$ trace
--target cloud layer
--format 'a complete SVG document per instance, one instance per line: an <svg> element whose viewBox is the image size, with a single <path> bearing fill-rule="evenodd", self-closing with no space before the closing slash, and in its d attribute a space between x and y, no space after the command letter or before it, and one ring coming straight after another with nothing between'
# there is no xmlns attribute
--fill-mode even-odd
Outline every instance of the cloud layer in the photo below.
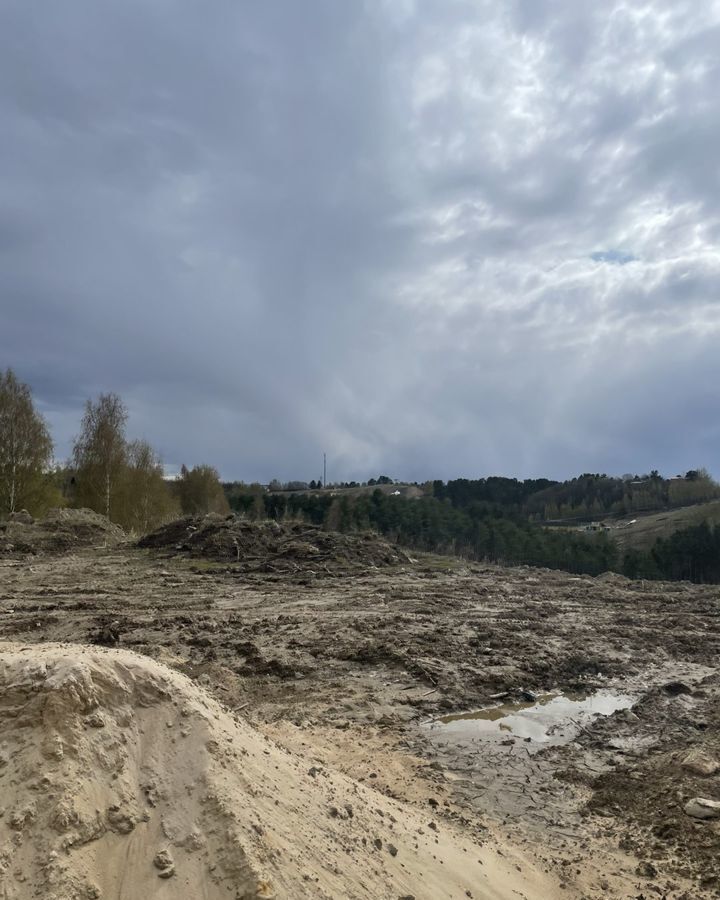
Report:
<svg viewBox="0 0 720 900"><path fill-rule="evenodd" d="M148 437L169 464L211 462L229 479L316 478L326 449L332 478L358 478L382 472L413 479L494 474L567 476L583 471L678 470L704 464L720 475L720 164L720 3L710 0L589 3L566 0L419 3L393 0L194 4L167 0L87 0L39 8L23 0L6 0L0 10L0 366L11 365L32 387L53 428L61 456L67 453L87 396L114 389L129 404L131 435Z"/></svg>

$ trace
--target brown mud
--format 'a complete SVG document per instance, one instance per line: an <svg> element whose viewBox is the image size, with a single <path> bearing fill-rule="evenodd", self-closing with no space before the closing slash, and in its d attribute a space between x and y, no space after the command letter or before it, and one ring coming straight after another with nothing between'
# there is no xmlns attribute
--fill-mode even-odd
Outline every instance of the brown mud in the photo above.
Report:
<svg viewBox="0 0 720 900"><path fill-rule="evenodd" d="M593 578L527 568L507 569L434 557L411 559L388 545L364 558L354 539L316 531L302 536L269 526L267 541L248 530L253 549L235 547L238 536L216 521L196 551L187 529L149 551L126 544L57 555L0 558L0 640L26 643L59 641L116 646L146 654L203 684L220 702L285 747L340 770L381 793L408 802L499 847L512 843L532 863L554 875L560 897L690 900L720 896L720 820L691 819L683 809L694 796L720 801L720 772L699 775L686 758L720 759L720 588L679 583L631 582L615 574ZM432 723L439 717L553 692L588 695L598 690L632 693L633 707L583 722L569 739L539 747L511 735L499 742L466 733L460 741ZM342 537L342 554L322 541Z"/></svg>

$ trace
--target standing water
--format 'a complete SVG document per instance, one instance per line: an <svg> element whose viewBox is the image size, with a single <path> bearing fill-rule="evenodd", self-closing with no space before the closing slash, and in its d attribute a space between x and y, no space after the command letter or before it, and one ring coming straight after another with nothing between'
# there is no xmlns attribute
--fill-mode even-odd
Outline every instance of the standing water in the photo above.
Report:
<svg viewBox="0 0 720 900"><path fill-rule="evenodd" d="M630 695L609 690L600 690L589 695L577 694L542 694L534 702L510 703L470 712L445 716L432 721L431 727L450 737L457 739L480 739L498 742L512 738L542 744L560 744L571 740L596 716L608 716L619 710L630 708L637 699Z"/></svg>

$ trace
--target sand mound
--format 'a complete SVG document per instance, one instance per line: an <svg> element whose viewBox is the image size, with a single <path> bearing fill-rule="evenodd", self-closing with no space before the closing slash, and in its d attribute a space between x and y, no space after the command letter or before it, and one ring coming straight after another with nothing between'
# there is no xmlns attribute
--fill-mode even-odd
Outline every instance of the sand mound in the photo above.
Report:
<svg viewBox="0 0 720 900"><path fill-rule="evenodd" d="M317 571L392 565L409 562L409 557L400 550L373 534L351 535L323 531L320 527L301 523L256 522L240 519L232 515L225 517L215 514L204 516L190 516L171 522L141 539L137 546L154 549L169 549L198 557L222 561L234 561L247 571L261 571L311 569Z"/></svg>
<svg viewBox="0 0 720 900"><path fill-rule="evenodd" d="M0 643L0 807L0 895L6 900L89 900L134 900L152 898L301 900L305 898L389 898L506 898L554 896L552 888L523 861L521 876L510 853L501 856L461 838L445 822L430 823L430 816L387 799L345 777L288 753L234 717L182 675L130 652L54 644L33 647Z"/></svg>
<svg viewBox="0 0 720 900"><path fill-rule="evenodd" d="M67 552L84 547L101 546L118 542L124 535L122 529L112 523L105 517L89 509L56 509L50 511L45 518L36 521L25 512L14 514L6 522L0 523L0 555L19 555Z"/></svg>

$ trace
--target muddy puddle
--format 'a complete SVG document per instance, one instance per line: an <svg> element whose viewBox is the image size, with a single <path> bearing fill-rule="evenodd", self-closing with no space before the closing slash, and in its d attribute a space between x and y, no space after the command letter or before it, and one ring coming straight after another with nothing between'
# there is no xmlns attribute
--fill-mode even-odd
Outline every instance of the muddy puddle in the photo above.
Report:
<svg viewBox="0 0 720 900"><path fill-rule="evenodd" d="M522 741L531 746L535 744L541 746L566 743L571 740L596 717L609 715L632 706L637 699L637 695L605 689L601 689L590 693L551 693L540 695L533 701L502 704L474 711L444 716L429 723L429 727L438 735L442 735L453 741L479 740L504 743Z"/></svg>
<svg viewBox="0 0 720 900"><path fill-rule="evenodd" d="M675 662L665 665L651 665L621 681L602 681L575 692L556 690L540 693L524 702L512 695L484 708L438 716L420 727L435 756L452 778L453 793L461 802L508 827L517 825L541 833L545 841L552 839L559 847L572 833L581 834L585 820L581 812L588 797L582 779L592 779L615 768L624 756L639 758L658 742L658 734L637 725L635 715L629 714L653 689L666 688L659 697L685 709L690 698L675 699L670 687L681 679L692 687L712 671L707 666ZM579 781L557 776L567 770L581 774ZM596 739L584 740L587 734L593 735L600 723L608 722L611 728L599 728Z"/></svg>

